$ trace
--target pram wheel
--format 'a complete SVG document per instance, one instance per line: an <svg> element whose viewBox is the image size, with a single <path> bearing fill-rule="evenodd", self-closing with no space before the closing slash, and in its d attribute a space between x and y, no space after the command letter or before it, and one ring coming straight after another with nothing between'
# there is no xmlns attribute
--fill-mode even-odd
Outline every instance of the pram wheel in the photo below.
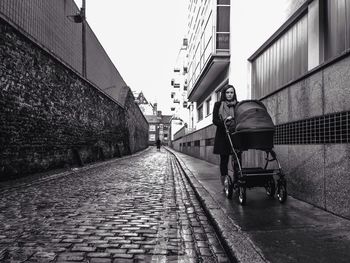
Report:
<svg viewBox="0 0 350 263"><path fill-rule="evenodd" d="M270 198L274 198L274 197L276 190L275 182L273 177L272 176L267 180L265 188L266 189L266 193Z"/></svg>
<svg viewBox="0 0 350 263"><path fill-rule="evenodd" d="M287 197L286 181L282 179L281 178L278 182L277 195L277 197L280 203L284 203L286 201Z"/></svg>
<svg viewBox="0 0 350 263"><path fill-rule="evenodd" d="M224 187L224 192L227 198L230 199L232 198L233 190L233 185L231 177L228 175L225 176Z"/></svg>
<svg viewBox="0 0 350 263"><path fill-rule="evenodd" d="M238 188L238 200L241 205L245 205L246 201L246 187L241 185Z"/></svg>

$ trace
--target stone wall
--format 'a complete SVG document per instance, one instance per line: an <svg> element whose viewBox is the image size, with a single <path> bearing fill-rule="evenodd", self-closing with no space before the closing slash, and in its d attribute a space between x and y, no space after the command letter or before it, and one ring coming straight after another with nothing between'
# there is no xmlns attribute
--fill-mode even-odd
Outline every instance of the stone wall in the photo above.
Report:
<svg viewBox="0 0 350 263"><path fill-rule="evenodd" d="M72 15L76 15L79 10L74 0L29 1L17 0L0 0L0 16L44 49L58 58L82 75L82 51L83 47L82 42L82 24L73 22ZM127 85L90 27L87 18L86 25L86 69L87 73L85 78L96 85L122 104L124 103L119 96L121 89Z"/></svg>
<svg viewBox="0 0 350 263"><path fill-rule="evenodd" d="M86 163L124 155L145 148L148 138L143 134L148 132L146 119L140 117L141 112L130 94L125 101L125 108L90 83L81 78L71 70L19 33L4 21L0 19L0 149L0 180L21 176L51 169L74 165L81 165ZM136 143L130 142L130 131Z"/></svg>
<svg viewBox="0 0 350 263"><path fill-rule="evenodd" d="M144 149L148 147L148 135L149 125L145 117L142 113L138 106L136 106L134 97L132 91L128 88L124 86L123 91L126 97L124 106L126 113L127 130L128 130L130 152L135 152Z"/></svg>

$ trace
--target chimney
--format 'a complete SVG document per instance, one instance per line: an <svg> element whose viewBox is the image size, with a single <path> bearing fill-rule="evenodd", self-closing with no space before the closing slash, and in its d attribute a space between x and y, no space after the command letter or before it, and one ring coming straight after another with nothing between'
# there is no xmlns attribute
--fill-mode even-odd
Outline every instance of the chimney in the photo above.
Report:
<svg viewBox="0 0 350 263"><path fill-rule="evenodd" d="M157 115L157 103L154 103L153 106L153 115Z"/></svg>

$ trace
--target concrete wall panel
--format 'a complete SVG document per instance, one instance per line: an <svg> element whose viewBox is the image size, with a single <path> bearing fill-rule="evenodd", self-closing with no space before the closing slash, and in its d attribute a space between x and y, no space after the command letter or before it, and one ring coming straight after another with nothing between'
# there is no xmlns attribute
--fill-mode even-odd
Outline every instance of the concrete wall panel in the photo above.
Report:
<svg viewBox="0 0 350 263"><path fill-rule="evenodd" d="M276 117L276 121L275 125L276 125L288 122L289 118L288 114L289 110L289 95L288 90L284 89L285 90L280 91L276 97L276 113L274 114Z"/></svg>
<svg viewBox="0 0 350 263"><path fill-rule="evenodd" d="M325 193L326 203L326 209L334 213L342 215L350 219L350 173L349 175L350 167L350 144L335 144L333 145L325 145L325 181L326 189Z"/></svg>
<svg viewBox="0 0 350 263"><path fill-rule="evenodd" d="M277 118L277 108L276 97L269 97L263 101L264 105L266 106L267 110L269 113L274 123L275 124L276 124Z"/></svg>
<svg viewBox="0 0 350 263"><path fill-rule="evenodd" d="M325 201L324 188L324 168L323 164L324 160L324 145L290 145L288 150L289 156L288 188L291 194L298 198L324 208Z"/></svg>
<svg viewBox="0 0 350 263"><path fill-rule="evenodd" d="M321 115L323 114L322 95L322 72L318 72L317 74L313 75L309 78L302 80L289 88L289 116L288 121L291 122L305 119Z"/></svg>

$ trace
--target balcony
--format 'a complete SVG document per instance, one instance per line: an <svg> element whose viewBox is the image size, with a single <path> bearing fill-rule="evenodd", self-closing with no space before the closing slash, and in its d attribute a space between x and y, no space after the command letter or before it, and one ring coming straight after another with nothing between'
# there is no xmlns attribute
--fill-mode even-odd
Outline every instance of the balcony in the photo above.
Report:
<svg viewBox="0 0 350 263"><path fill-rule="evenodd" d="M211 54L207 62L204 66L199 76L195 81L191 89L189 90L188 99L193 102L198 100L210 87L215 80L222 74L227 74L227 70L229 65L230 60L230 56L229 52L225 53L224 52L220 54Z"/></svg>
<svg viewBox="0 0 350 263"><path fill-rule="evenodd" d="M228 68L230 60L230 1L220 0L222 1L215 1L214 7L212 6L207 8L213 8L213 16L209 16L205 22L199 34L205 33L207 37L203 40L194 38L192 44L190 39L189 46L200 47L195 49L189 48L190 58L196 58L189 61L189 67L188 71L190 74L187 78L190 84L189 86L188 99L193 102L198 101L204 94L208 94L214 90L219 84L228 79ZM196 34L194 28L189 34ZM199 6L201 3L194 3ZM212 25L217 25L214 27L210 26ZM198 29L198 26L193 27Z"/></svg>

